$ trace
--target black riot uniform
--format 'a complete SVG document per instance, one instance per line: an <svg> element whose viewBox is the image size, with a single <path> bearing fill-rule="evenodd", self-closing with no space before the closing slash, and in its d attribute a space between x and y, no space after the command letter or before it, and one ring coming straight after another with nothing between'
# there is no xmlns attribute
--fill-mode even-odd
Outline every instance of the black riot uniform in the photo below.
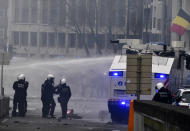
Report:
<svg viewBox="0 0 190 131"><path fill-rule="evenodd" d="M17 107L18 105L19 115L20 116L25 116L25 114L27 110L27 103L26 99L27 95L27 90L29 83L27 81L23 80L17 80L19 81L15 81L13 85L13 88L15 91L13 103L13 108L12 115L13 117L17 115L16 114Z"/></svg>
<svg viewBox="0 0 190 131"><path fill-rule="evenodd" d="M55 90L54 89L54 83L53 79L47 79L44 83L43 85L42 83L41 92L41 98L43 106L42 109L42 117L48 117L49 113L51 116L52 117L54 117L54 112L56 104L54 100L53 95Z"/></svg>
<svg viewBox="0 0 190 131"><path fill-rule="evenodd" d="M155 94L154 98L153 96L153 101L155 101L163 103L171 104L172 102L172 97L171 92L167 89L163 87Z"/></svg>
<svg viewBox="0 0 190 131"><path fill-rule="evenodd" d="M65 84L67 83L62 84L60 83L56 88L56 93L59 94L58 101L60 103L62 112L62 118L65 119L67 118L67 105L69 100L71 96L71 92L70 87Z"/></svg>

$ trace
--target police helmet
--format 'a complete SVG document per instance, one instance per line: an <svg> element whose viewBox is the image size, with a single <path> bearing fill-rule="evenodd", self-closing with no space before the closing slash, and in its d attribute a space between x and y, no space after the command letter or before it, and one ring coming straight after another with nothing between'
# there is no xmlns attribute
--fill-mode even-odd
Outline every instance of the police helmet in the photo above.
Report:
<svg viewBox="0 0 190 131"><path fill-rule="evenodd" d="M160 90L163 86L164 88L164 84L160 82L161 83L157 83L156 85L156 89Z"/></svg>
<svg viewBox="0 0 190 131"><path fill-rule="evenodd" d="M64 78L62 79L61 79L60 83L63 84L67 83L66 82L66 79Z"/></svg>
<svg viewBox="0 0 190 131"><path fill-rule="evenodd" d="M47 78L48 80L53 79L54 79L54 75L52 74L48 74Z"/></svg>
<svg viewBox="0 0 190 131"><path fill-rule="evenodd" d="M17 78L19 80L25 80L25 75L23 74L19 74Z"/></svg>

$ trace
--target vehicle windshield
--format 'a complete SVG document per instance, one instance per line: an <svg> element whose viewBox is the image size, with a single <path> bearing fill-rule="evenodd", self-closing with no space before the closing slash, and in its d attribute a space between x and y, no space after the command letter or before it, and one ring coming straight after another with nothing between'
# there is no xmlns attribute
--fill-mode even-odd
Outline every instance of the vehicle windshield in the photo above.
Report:
<svg viewBox="0 0 190 131"><path fill-rule="evenodd" d="M188 92L184 92L182 96L182 100L184 97L186 99L185 102L186 103L190 103L190 91Z"/></svg>

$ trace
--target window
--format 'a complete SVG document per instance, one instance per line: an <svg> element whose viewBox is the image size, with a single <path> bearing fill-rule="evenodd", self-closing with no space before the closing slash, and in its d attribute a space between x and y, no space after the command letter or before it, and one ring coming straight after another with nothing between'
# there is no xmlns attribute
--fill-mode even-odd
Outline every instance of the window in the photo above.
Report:
<svg viewBox="0 0 190 131"><path fill-rule="evenodd" d="M60 6L57 7L58 11L57 9L58 16L57 14L58 18L58 24L61 26L65 25L65 21L67 13L66 15L66 8L65 1L63 0L58 0L58 5Z"/></svg>
<svg viewBox="0 0 190 131"><path fill-rule="evenodd" d="M0 9L0 17L5 17L6 15L6 9L2 9L4 8Z"/></svg>
<svg viewBox="0 0 190 131"><path fill-rule="evenodd" d="M56 25L57 23L57 18L58 20L57 13L57 9L53 9L55 8L51 9L50 10L49 22L47 22L51 25Z"/></svg>
<svg viewBox="0 0 190 131"><path fill-rule="evenodd" d="M48 22L48 1L46 0L41 0L40 3L41 1L40 5L41 3L40 8L41 6L40 17L40 23L43 24L47 24Z"/></svg>
<svg viewBox="0 0 190 131"><path fill-rule="evenodd" d="M84 41L85 37L84 39L85 35L84 34L80 34L79 36L78 34L78 47L81 48L82 48L84 44Z"/></svg>
<svg viewBox="0 0 190 131"><path fill-rule="evenodd" d="M157 27L156 26L156 18L154 16L153 21L153 28Z"/></svg>
<svg viewBox="0 0 190 131"><path fill-rule="evenodd" d="M89 34L88 37L88 47L90 48L94 48L94 36L91 34Z"/></svg>
<svg viewBox="0 0 190 131"><path fill-rule="evenodd" d="M104 48L105 44L104 46L105 42L105 36L103 34L99 34L99 36L98 34L96 38L97 46L99 46L99 48Z"/></svg>
<svg viewBox="0 0 190 131"><path fill-rule="evenodd" d="M20 5L20 0L15 0L15 4L14 15L14 19L15 23L19 23L21 21L19 19L21 14L19 13Z"/></svg>
<svg viewBox="0 0 190 131"><path fill-rule="evenodd" d="M75 19L77 16L77 23L79 23L79 25L83 25L85 22L85 21L87 14L85 2L85 0L80 0L80 2L76 4L80 4L78 6L77 14L76 15L76 11L74 7L71 15L71 18L73 22L72 24L75 23Z"/></svg>
<svg viewBox="0 0 190 131"><path fill-rule="evenodd" d="M37 1L39 0L15 0L14 9L14 19L15 23L37 23L37 11L38 7L37 9L38 4Z"/></svg>
<svg viewBox="0 0 190 131"><path fill-rule="evenodd" d="M49 1L50 3L50 8L49 12L50 10L49 18L49 22L47 22L51 25L56 25L57 23L58 18L58 14L57 9L59 5L58 2L59 4L58 0L53 0Z"/></svg>
<svg viewBox="0 0 190 131"><path fill-rule="evenodd" d="M56 34L54 33L48 33L48 40L49 44L48 42L49 45L47 46L51 47L55 47Z"/></svg>
<svg viewBox="0 0 190 131"><path fill-rule="evenodd" d="M118 25L121 29L122 28L126 25L125 24L126 10L125 4L126 6L125 1L126 0L120 0L119 3L119 7L120 7L118 11Z"/></svg>
<svg viewBox="0 0 190 131"><path fill-rule="evenodd" d="M64 47L65 45L65 34L63 33L59 33L58 36L58 43L59 47Z"/></svg>
<svg viewBox="0 0 190 131"><path fill-rule="evenodd" d="M183 99L185 99L185 103L190 103L190 91L185 91L184 93L183 91L182 98Z"/></svg>
<svg viewBox="0 0 190 131"><path fill-rule="evenodd" d="M29 9L27 8L23 8L22 11L22 23L28 23L29 21Z"/></svg>
<svg viewBox="0 0 190 131"><path fill-rule="evenodd" d="M48 12L47 14L48 10L49 9L45 9L45 8L41 10L41 23L43 24L47 24L48 22Z"/></svg>
<svg viewBox="0 0 190 131"><path fill-rule="evenodd" d="M147 23L149 22L150 18L150 8L145 8L144 11L144 23L148 24Z"/></svg>
<svg viewBox="0 0 190 131"><path fill-rule="evenodd" d="M75 47L76 35L77 34L69 34L69 46L70 48L74 48Z"/></svg>
<svg viewBox="0 0 190 131"><path fill-rule="evenodd" d="M28 32L21 32L21 45L24 46L28 46Z"/></svg>
<svg viewBox="0 0 190 131"><path fill-rule="evenodd" d="M37 8L38 10L37 5L37 0L32 0L31 3L31 23L37 23Z"/></svg>
<svg viewBox="0 0 190 131"><path fill-rule="evenodd" d="M42 47L46 47L47 45L47 33L45 32L41 32L40 35L40 44Z"/></svg>
<svg viewBox="0 0 190 131"><path fill-rule="evenodd" d="M37 32L31 32L30 35L30 42L31 46L37 46Z"/></svg>
<svg viewBox="0 0 190 131"><path fill-rule="evenodd" d="M85 15L83 11L83 13L79 10L83 9L82 10L84 9L85 11L85 7L82 8L83 2L83 0L82 0L78 3L75 3L78 1L74 0L69 0L69 1L72 6L70 8L69 21L71 25L73 25L77 22L81 25L82 24L81 20L84 20L84 15Z"/></svg>
<svg viewBox="0 0 190 131"><path fill-rule="evenodd" d="M97 20L98 20L98 23L101 27L106 25L107 21L106 20L106 15L107 11L106 13L107 9L106 11L107 8L106 7L110 5L106 5L109 3L107 1L103 0L104 1L100 1L99 5L100 3L99 8L99 12L101 12L101 14ZM112 12L113 14L112 9L111 7L109 12ZM111 0L110 3L112 3ZM113 21L115 19L111 20ZM111 17L113 18L113 16Z"/></svg>
<svg viewBox="0 0 190 131"><path fill-rule="evenodd" d="M60 26L64 26L65 25L65 21L66 17L65 18L66 14L66 9L64 8L60 8L59 11L59 24Z"/></svg>
<svg viewBox="0 0 190 131"><path fill-rule="evenodd" d="M161 19L157 19L157 29L160 30L161 30Z"/></svg>
<svg viewBox="0 0 190 131"><path fill-rule="evenodd" d="M154 7L154 15L156 12L156 7Z"/></svg>
<svg viewBox="0 0 190 131"><path fill-rule="evenodd" d="M24 23L28 23L29 21L29 0L22 0L22 12L21 10L22 16L21 15L22 19L21 18L22 21L20 22Z"/></svg>
<svg viewBox="0 0 190 131"><path fill-rule="evenodd" d="M89 21L86 23L90 25L88 26L94 27L95 25L95 16L96 12L95 14L96 10L96 1L94 0L91 0L87 1L87 8L88 12L87 10L88 14L87 13L88 17L87 21Z"/></svg>
<svg viewBox="0 0 190 131"><path fill-rule="evenodd" d="M13 45L19 45L19 32L12 32L12 41Z"/></svg>

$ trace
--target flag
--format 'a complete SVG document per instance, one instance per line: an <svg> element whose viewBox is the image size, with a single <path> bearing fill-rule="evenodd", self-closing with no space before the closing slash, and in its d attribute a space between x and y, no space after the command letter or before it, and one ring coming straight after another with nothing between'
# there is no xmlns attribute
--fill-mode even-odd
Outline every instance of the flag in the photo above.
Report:
<svg viewBox="0 0 190 131"><path fill-rule="evenodd" d="M183 35L186 29L189 27L190 23L190 15L186 13L183 9L180 9L177 16L176 17L173 21L171 28L171 31L174 32L175 32L179 35Z"/></svg>

